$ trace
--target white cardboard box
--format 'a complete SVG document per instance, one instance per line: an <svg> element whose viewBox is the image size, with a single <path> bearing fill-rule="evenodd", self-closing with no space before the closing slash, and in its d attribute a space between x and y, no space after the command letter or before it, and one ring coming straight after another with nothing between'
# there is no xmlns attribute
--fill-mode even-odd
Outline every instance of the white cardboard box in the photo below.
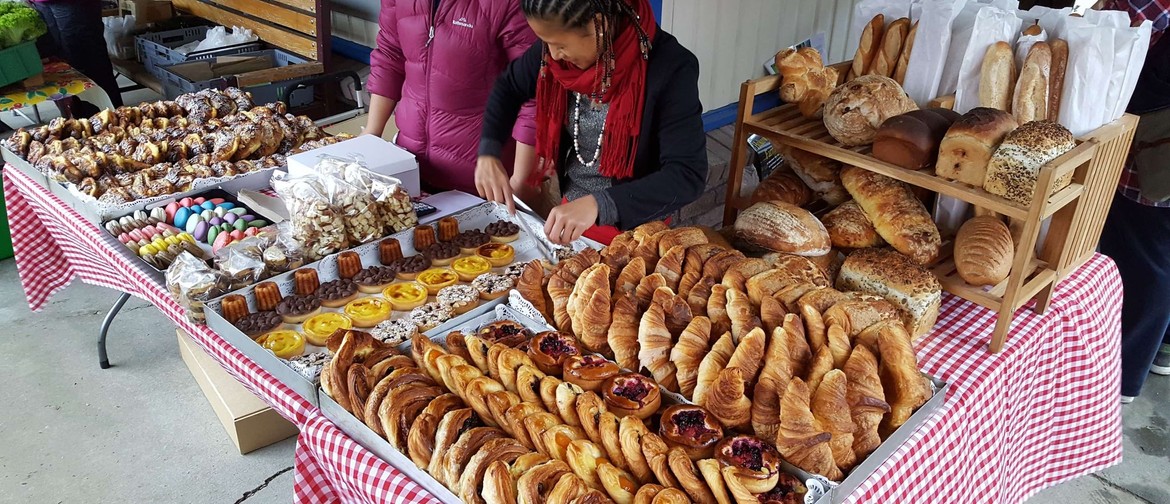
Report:
<svg viewBox="0 0 1170 504"><path fill-rule="evenodd" d="M324 147L287 157L288 171L291 177L312 172L318 160L323 156L333 156L346 158L355 157L364 162L369 170L381 174L394 177L400 180L411 196L419 196L421 191L417 162L413 154L390 142L371 135L363 135Z"/></svg>

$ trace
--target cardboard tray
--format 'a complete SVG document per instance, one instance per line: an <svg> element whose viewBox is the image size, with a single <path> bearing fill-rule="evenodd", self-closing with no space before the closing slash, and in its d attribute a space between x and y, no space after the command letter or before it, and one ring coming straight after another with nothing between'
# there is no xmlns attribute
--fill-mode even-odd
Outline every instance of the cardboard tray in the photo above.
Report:
<svg viewBox="0 0 1170 504"><path fill-rule="evenodd" d="M220 312L221 297L206 303L204 311L209 327L312 404L319 405L316 380L310 381L292 369L287 363L259 345L223 318ZM504 207L488 202L462 210L454 215L460 222L460 229L482 228L498 219L511 220ZM532 237L522 232L520 238L510 244L516 249L515 264L541 258L535 240L545 240L544 236ZM492 301L481 302L477 307L442 324L429 332L448 331L453 327L492 310L507 298L503 297ZM337 269L337 253L301 268L315 268L322 283L338 278ZM378 240L352 249L361 257L363 266L379 265ZM413 246L413 228L389 236L399 240L404 255L409 256L417 253ZM294 291L294 270L268 279L280 287L282 294L287 295ZM255 311L255 299L252 285L228 294L241 294L248 300L250 311ZM543 223L537 218L518 212L515 218L524 218L533 229L543 229ZM574 247L579 250L589 247L599 248L600 244L584 239L575 243ZM310 354L322 348L306 344L305 354ZM402 317L406 313L397 311L391 313L391 319ZM323 308L322 312L339 312L341 309ZM360 296L377 297L381 294L360 294ZM286 324L282 327L299 327ZM497 273L501 268L493 268Z"/></svg>

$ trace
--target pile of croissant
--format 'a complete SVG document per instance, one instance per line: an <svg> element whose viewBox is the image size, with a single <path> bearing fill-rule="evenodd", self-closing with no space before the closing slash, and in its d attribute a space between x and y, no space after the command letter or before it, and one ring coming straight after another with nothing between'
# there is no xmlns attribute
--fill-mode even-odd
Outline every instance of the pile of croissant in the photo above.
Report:
<svg viewBox="0 0 1170 504"><path fill-rule="evenodd" d="M248 93L235 88L221 91L209 89L180 96L173 101L160 101L104 110L89 118L73 119L56 118L47 125L29 130L20 129L6 140L6 147L31 163L44 174L58 181L72 183L82 192L109 203L120 203L189 190L196 179L226 177L285 164L284 155L291 153L307 142L324 143L333 141L307 117L288 114L282 102L256 106Z"/></svg>
<svg viewBox="0 0 1170 504"><path fill-rule="evenodd" d="M562 331L574 334L588 350L612 357L622 369L639 371L711 412L725 428L752 433L774 443L789 463L838 481L933 395L928 380L921 374L899 309L881 297L832 289L832 271L806 258L783 253L752 259L724 244L711 243L709 235L696 228L669 229L655 222L619 236L602 252L586 251L547 270L538 262L529 263L517 282L517 290Z"/></svg>

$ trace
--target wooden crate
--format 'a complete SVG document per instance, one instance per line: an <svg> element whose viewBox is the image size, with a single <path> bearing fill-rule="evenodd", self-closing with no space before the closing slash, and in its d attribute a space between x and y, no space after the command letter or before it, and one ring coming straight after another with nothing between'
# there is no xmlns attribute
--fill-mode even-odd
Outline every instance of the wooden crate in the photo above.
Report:
<svg viewBox="0 0 1170 504"><path fill-rule="evenodd" d="M887 176L930 191L953 197L973 205L978 213L1004 216L1011 222L1016 245L1011 273L1007 279L989 289L969 285L958 276L952 256L953 244L947 236L939 259L928 267L937 275L944 290L997 312L998 318L990 346L993 353L1001 350L1016 310L1035 298L1035 311L1040 314L1047 310L1056 283L1091 257L1095 250L1131 143L1137 118L1128 114L1078 139L1076 147L1043 167L1039 175L1036 195L1053 194L1048 198L1036 197L1031 205L1021 205L975 187L941 178L928 171L909 170L872 158L870 146L844 147L828 133L821 120L802 117L794 104L786 104L758 113L752 113L755 95L778 90L782 81L778 75L746 82L742 85L731 161L724 224L731 225L739 211L748 206L750 195L739 195L743 167L746 161L748 135L757 134L775 142L810 152ZM1042 221L1051 217L1050 229L1039 257L1035 253ZM1072 184L1053 193L1054 181L1072 172ZM843 77L848 66L847 62L836 65Z"/></svg>

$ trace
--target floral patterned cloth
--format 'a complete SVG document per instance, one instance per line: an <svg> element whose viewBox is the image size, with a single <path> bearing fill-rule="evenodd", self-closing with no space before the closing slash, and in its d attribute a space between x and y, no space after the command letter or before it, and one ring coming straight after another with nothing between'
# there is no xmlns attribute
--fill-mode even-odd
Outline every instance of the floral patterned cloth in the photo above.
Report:
<svg viewBox="0 0 1170 504"><path fill-rule="evenodd" d="M46 101L57 100L77 95L96 86L94 82L73 68L63 61L54 61L45 63L43 72L44 80L43 84L27 88L23 88L19 83L0 89L0 112L26 108Z"/></svg>

